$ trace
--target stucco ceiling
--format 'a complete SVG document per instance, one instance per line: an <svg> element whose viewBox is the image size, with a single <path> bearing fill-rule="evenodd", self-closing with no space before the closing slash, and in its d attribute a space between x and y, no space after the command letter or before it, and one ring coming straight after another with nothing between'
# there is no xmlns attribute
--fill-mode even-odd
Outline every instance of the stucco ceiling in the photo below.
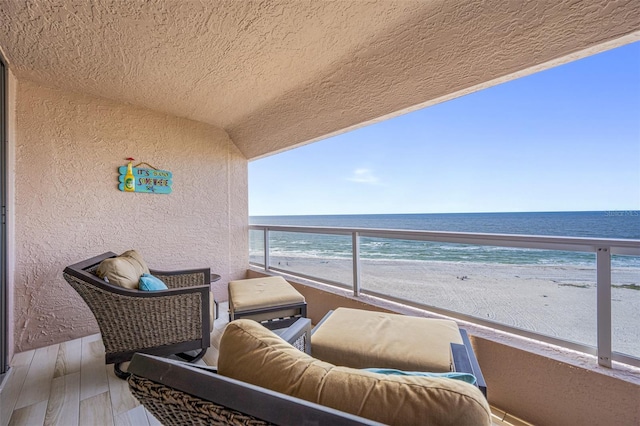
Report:
<svg viewBox="0 0 640 426"><path fill-rule="evenodd" d="M544 64L593 47L638 40L640 26L640 2L633 0L576 2L572 0L533 1L361 0L316 1L284 0L246 1L236 0L212 1L178 0L150 1L108 0L4 0L0 2L0 46L15 76L56 88L92 94L219 126L227 131L240 150L250 159L292 147L384 116L451 97Z"/></svg>

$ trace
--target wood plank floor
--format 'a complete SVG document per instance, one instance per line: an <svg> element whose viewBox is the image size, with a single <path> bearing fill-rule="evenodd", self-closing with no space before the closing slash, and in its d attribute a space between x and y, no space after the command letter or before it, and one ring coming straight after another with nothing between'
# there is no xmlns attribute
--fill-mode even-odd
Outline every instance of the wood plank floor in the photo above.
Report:
<svg viewBox="0 0 640 426"><path fill-rule="evenodd" d="M104 346L100 335L96 334L79 339L16 354L11 361L11 373L7 382L0 393L0 425L35 425L85 426L90 425L131 425L140 426L161 424L130 394L127 382L116 377L113 371L113 365L104 365ZM211 346L200 364L216 365L220 338L228 319L226 303L220 303L220 318L215 321Z"/></svg>
<svg viewBox="0 0 640 426"><path fill-rule="evenodd" d="M104 426L118 425L153 426L161 424L131 395L126 381L117 378L113 371L113 365L104 365L104 347L100 335L96 334L79 339L16 354L11 363L11 374L0 394L0 426L13 425L39 426L44 425L77 426L97 425ZM216 320L212 334L212 346L200 363L217 366L217 361L220 338L228 320L227 303L220 303L220 318ZM499 426L524 424L493 407L493 425Z"/></svg>

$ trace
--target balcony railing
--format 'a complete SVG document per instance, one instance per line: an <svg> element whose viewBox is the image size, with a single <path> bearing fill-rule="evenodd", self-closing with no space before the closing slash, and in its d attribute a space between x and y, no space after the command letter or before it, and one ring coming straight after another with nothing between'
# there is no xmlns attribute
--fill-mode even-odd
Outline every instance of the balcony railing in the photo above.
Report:
<svg viewBox="0 0 640 426"><path fill-rule="evenodd" d="M282 272L352 289L354 296L365 293L440 313L467 321L595 355L600 365L610 367L613 360L640 367L639 327L629 313L640 310L640 267L614 268L626 274L622 284L613 286L616 293L615 303L622 302L616 329L623 329L626 335L621 340L625 353L612 350L612 257L640 256L640 240L577 238L564 237L417 231L378 229L250 225L250 259L252 264L268 270ZM487 247L513 251L515 258L526 262L537 253L575 253L583 258L583 266L578 268L559 265L521 264L518 260L505 264L498 260L487 259L491 251L483 251L483 263L470 262L466 254L455 261L439 262L438 270L450 270L446 276L456 280L442 285L422 285L423 278L430 276L436 262L429 262L429 254L449 247L478 248ZM476 293L478 300L492 286L490 278L475 280L478 269L509 275L516 283L506 296L508 303L513 300L514 305L506 320L488 306L497 300L483 300L488 310L476 307L469 310L466 296ZM384 250L373 252L362 245L368 246L401 244L411 253L419 253L421 261L404 260L394 263L384 262L386 255ZM535 298L521 294L527 281L539 284L534 290L544 292L534 274L543 274L542 280L550 280L555 285L545 287L558 294L536 294ZM528 309L542 327L522 325L512 311L518 311L518 303L522 303L522 312ZM546 323L545 310L553 303L567 314L555 325ZM554 333L554 327L566 330L586 329L586 338L570 338ZM450 303L451 297L438 298L442 292L458 297L460 304ZM390 269L397 277L394 286L380 276L389 277ZM586 317L571 313L574 308L587 309ZM397 282L402 282L406 278L409 288L399 291ZM304 249L295 249L297 256L291 252L291 244L302 245ZM574 275L583 276L581 281L572 280ZM460 274L458 270L469 271L469 275ZM592 331L595 337L591 343L589 335ZM445 275L435 276L446 282ZM308 256L314 256L311 264Z"/></svg>

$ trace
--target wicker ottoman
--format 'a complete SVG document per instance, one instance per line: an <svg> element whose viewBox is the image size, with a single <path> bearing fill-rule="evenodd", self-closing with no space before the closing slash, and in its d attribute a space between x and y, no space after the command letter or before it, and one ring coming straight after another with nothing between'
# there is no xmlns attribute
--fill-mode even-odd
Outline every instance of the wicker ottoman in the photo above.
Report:
<svg viewBox="0 0 640 426"><path fill-rule="evenodd" d="M230 321L242 318L246 318L256 320L271 330L287 327L294 323L298 318L307 316L307 307L304 297L283 278L278 276L250 279L231 281L228 286L229 298L229 307Z"/></svg>

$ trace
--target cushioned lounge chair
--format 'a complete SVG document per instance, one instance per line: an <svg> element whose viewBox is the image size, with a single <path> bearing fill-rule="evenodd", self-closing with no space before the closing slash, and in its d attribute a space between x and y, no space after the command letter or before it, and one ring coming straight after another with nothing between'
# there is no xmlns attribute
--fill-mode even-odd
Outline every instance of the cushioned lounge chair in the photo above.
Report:
<svg viewBox="0 0 640 426"><path fill-rule="evenodd" d="M222 424L247 425L301 425L305 424L324 425L379 425L376 422L256 386L218 374L216 368L191 364L143 354L135 354L129 367L129 387L133 395L163 424L180 425L199 425ZM303 352L309 352L311 324L310 319L300 319L290 327L275 331L281 338Z"/></svg>
<svg viewBox="0 0 640 426"><path fill-rule="evenodd" d="M130 360L135 352L164 356L176 354L191 362L197 361L203 356L210 345L211 320L210 315L210 269L198 269L166 272L152 269L151 273L162 280L167 286L168 290L152 291L143 291L116 286L98 277L95 272L102 261L117 256L114 252L108 252L66 267L63 273L65 279L74 288L87 304L95 317L99 326L105 348L105 364L113 364L116 375L121 378L126 378L128 374L121 370L120 364ZM194 354L187 354L191 351L200 351Z"/></svg>
<svg viewBox="0 0 640 426"><path fill-rule="evenodd" d="M215 369L143 354L135 354L129 367L130 374L128 379L130 391L153 416L165 425L201 425L222 424L245 425L336 425L377 425L381 424L376 422L276 392L217 374Z"/></svg>
<svg viewBox="0 0 640 426"><path fill-rule="evenodd" d="M422 424L457 426L470 425L488 426L491 422L488 403L479 390L470 384L447 378L389 376L352 368L340 367L315 359L282 340L295 341L299 335L308 338L309 320L302 318L289 328L300 326L297 331L281 333L280 337L254 321L243 319L229 323L221 339L218 370L212 367L202 367L136 354L130 366L129 386L132 392L151 413L164 424L255 424L302 425L376 424L380 422L403 425Z"/></svg>

